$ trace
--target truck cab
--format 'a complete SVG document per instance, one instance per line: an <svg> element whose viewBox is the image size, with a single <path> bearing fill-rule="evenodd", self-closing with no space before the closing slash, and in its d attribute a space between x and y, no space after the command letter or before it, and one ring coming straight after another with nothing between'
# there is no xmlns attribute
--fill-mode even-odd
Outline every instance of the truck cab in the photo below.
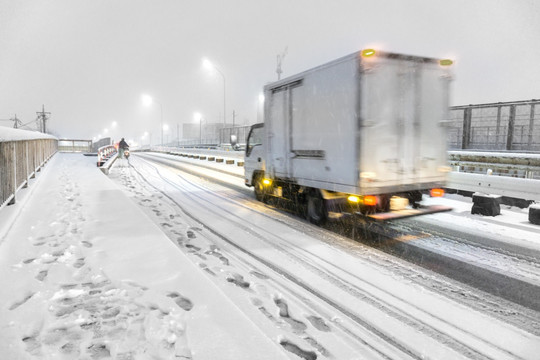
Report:
<svg viewBox="0 0 540 360"><path fill-rule="evenodd" d="M244 170L245 168L245 185L249 187L257 185L262 185L265 169L265 153L264 130L264 123L258 123L253 125L252 125L246 142L245 159ZM256 199L261 200L258 195ZM256 195L257 193L257 186L256 188Z"/></svg>

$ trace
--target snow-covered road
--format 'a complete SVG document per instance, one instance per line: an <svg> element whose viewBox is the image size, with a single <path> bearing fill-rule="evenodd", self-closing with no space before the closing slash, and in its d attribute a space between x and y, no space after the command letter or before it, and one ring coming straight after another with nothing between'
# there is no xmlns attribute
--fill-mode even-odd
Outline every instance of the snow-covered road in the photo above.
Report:
<svg viewBox="0 0 540 360"><path fill-rule="evenodd" d="M8 358L23 359L115 358L120 359L176 358L211 359L426 359L536 359L540 346L539 328L525 322L537 313L482 292L325 229L318 228L297 217L255 201L243 182L240 168L214 166L218 171L196 166L194 161L171 167L151 160L177 160L168 155L133 155L129 161L117 161L108 178L99 172L91 159L75 154L57 154L29 190L28 198L2 214L7 221L0 221L0 273L3 288L0 313L0 352Z"/></svg>
<svg viewBox="0 0 540 360"><path fill-rule="evenodd" d="M489 311L479 313L469 307L440 295L441 285L448 292L461 293L463 297L482 297L451 282L446 283L434 275L400 262L376 251L359 245L337 235L312 226L296 218L282 214L252 200L249 195L171 168L167 169L134 157L131 163L137 171L124 167L124 176L138 178L136 189L147 181L146 190L167 194L170 208L179 208L190 218L198 223L197 240L182 244L197 264L215 278L216 283L225 282L237 285L256 307L272 322L277 316L269 309L282 309L287 303L285 321L290 324L292 334L288 333L286 342L315 355L339 358L354 358L354 354L370 354L376 357L448 358L463 357L475 358L524 357L532 356L538 345L538 338L530 333L530 354L519 352L529 347L520 340L515 342L516 349L505 348L514 334L506 333L508 329L518 330L489 316ZM329 334L310 333L313 317L330 329ZM224 183L238 183L238 179L221 173L214 174ZM431 284L425 287L414 281L415 277L430 278ZM256 293L262 282L264 294ZM152 198L148 192L140 200ZM294 313L303 315L296 318L290 316ZM212 176L207 169L204 178ZM171 226L171 239L176 234ZM232 286L227 291L240 291ZM189 172L197 173L192 167Z"/></svg>
<svg viewBox="0 0 540 360"><path fill-rule="evenodd" d="M502 216L494 218L470 214L470 198L451 195L444 199L423 199L426 204L437 204L444 200L444 205L452 207L455 211L395 221L379 229L378 233L387 233L392 230L388 238L402 242L393 246L381 246L386 250L432 269L456 279L538 311L540 306L540 227L526 222L528 210L503 206ZM239 167L187 159L161 154L145 154L144 157L153 161L163 163L221 184L236 190L252 199L252 191L243 185L243 173ZM343 233L342 224L338 222L327 227L339 233ZM234 175L231 177L223 176L223 173ZM372 233L377 230L378 226L371 229ZM230 197L235 198L234 192Z"/></svg>

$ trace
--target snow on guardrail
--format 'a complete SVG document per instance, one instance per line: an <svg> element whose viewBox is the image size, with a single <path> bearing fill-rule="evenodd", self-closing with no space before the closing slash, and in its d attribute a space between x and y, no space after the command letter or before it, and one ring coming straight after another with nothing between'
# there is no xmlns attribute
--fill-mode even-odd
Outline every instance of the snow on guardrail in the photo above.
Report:
<svg viewBox="0 0 540 360"><path fill-rule="evenodd" d="M538 180L510 177L478 174L458 172L450 172L448 178L447 187L452 189L498 195L516 198L526 200L540 201L540 181Z"/></svg>
<svg viewBox="0 0 540 360"><path fill-rule="evenodd" d="M97 152L98 156L97 165L103 173L108 174L110 168L116 159L117 157L117 152L116 148L112 145L106 145L99 148Z"/></svg>
<svg viewBox="0 0 540 360"><path fill-rule="evenodd" d="M540 180L506 176L491 175L455 171L449 173L446 188L451 189L477 193L477 198L481 199L483 194L496 196L487 196L494 201L501 201L502 197L513 198L528 201L540 202ZM474 160L488 170L496 163L501 164L509 164L519 166L529 166L529 170L536 170L537 161L540 161L540 154L526 154L508 153L501 157L493 153L453 151L448 154L459 163L460 156L468 160ZM194 149L160 148L153 151L194 159L221 162L228 164L244 165L244 151L223 151L211 149ZM535 215L538 211L536 206L530 205L530 211L533 221L529 215L529 221L536 224L540 224L540 215ZM497 159L492 164L489 159Z"/></svg>

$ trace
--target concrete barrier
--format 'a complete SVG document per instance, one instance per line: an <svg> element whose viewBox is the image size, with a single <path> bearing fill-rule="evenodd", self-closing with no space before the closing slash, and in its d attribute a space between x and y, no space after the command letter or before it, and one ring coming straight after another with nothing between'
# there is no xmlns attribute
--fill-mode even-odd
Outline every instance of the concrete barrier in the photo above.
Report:
<svg viewBox="0 0 540 360"><path fill-rule="evenodd" d="M478 214L486 216L495 216L500 215L500 202L501 196L497 195L491 195L478 193L474 193L472 197L473 203L471 210L471 214Z"/></svg>
<svg viewBox="0 0 540 360"><path fill-rule="evenodd" d="M529 214L528 218L529 222L534 223L532 224L540 225L540 204L534 204L529 207Z"/></svg>

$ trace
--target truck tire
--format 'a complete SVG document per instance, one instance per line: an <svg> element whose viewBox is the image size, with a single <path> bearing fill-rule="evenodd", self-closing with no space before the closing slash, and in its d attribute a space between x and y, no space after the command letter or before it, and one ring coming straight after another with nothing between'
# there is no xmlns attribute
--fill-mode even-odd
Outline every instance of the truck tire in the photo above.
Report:
<svg viewBox="0 0 540 360"><path fill-rule="evenodd" d="M265 202L266 202L267 198L267 196L263 182L262 183L263 177L260 175L256 175L253 182L254 188L255 197L258 201Z"/></svg>
<svg viewBox="0 0 540 360"><path fill-rule="evenodd" d="M320 193L320 192L315 190L309 193L307 197L307 207L306 211L307 219L312 223L318 225L324 224L328 218L328 213L325 202Z"/></svg>

